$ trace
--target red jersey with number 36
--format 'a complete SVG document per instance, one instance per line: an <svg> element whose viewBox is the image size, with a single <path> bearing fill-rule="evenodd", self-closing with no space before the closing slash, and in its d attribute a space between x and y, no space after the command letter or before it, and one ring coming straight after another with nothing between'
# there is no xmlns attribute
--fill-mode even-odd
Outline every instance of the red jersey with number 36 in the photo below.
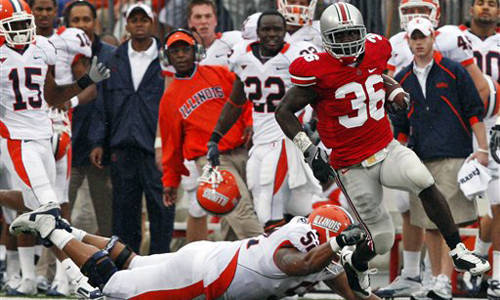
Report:
<svg viewBox="0 0 500 300"><path fill-rule="evenodd" d="M332 149L330 160L335 169L357 164L384 148L393 139L389 121L384 108L385 93L382 75L391 54L391 46L387 38L374 34L368 34L366 38L364 57L359 65L345 65L327 53L311 54L300 57L291 64L289 69L292 83L298 86L313 88L319 96L312 105L318 116L317 128L322 141L327 147Z"/></svg>

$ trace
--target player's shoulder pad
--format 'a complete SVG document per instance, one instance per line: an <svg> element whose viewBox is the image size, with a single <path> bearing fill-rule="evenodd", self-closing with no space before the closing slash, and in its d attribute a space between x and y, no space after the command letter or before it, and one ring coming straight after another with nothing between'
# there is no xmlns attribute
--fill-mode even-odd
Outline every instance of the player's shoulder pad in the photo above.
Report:
<svg viewBox="0 0 500 300"><path fill-rule="evenodd" d="M399 44L406 40L406 35L407 35L406 31L402 31L390 37L389 40L390 44L394 47Z"/></svg>
<svg viewBox="0 0 500 300"><path fill-rule="evenodd" d="M247 40L241 40L240 42L233 46L229 54L229 69L234 72L238 72L241 59L247 52L252 51L249 48L252 43L256 42L257 41Z"/></svg>
<svg viewBox="0 0 500 300"><path fill-rule="evenodd" d="M55 47L51 41L45 37L40 35L37 35L35 39L35 48L36 46L39 50L40 49L44 56L43 58L47 65L55 65L56 63L57 55L57 51Z"/></svg>
<svg viewBox="0 0 500 300"><path fill-rule="evenodd" d="M311 26L319 32L321 32L320 27L320 21L318 20L314 20L311 25Z"/></svg>
<svg viewBox="0 0 500 300"><path fill-rule="evenodd" d="M229 31L223 32L220 38L221 41L227 44L231 48L238 43L243 40L242 36L241 31L233 30L234 31Z"/></svg>
<svg viewBox="0 0 500 300"><path fill-rule="evenodd" d="M92 53L90 40L83 30L76 28L68 28L62 27L56 32L65 43L66 45L66 51L71 55L79 55L77 54L83 55L87 57L91 57Z"/></svg>
<svg viewBox="0 0 500 300"><path fill-rule="evenodd" d="M369 54L367 55L383 58L381 59L387 60L391 57L392 49L391 44L388 39L381 35L372 33L366 34L365 51Z"/></svg>
<svg viewBox="0 0 500 300"><path fill-rule="evenodd" d="M316 70L320 69L320 54L307 54L298 57L291 63L289 68L289 72L291 76L291 81L294 85L302 87L312 86L316 84L317 79L316 74Z"/></svg>
<svg viewBox="0 0 500 300"><path fill-rule="evenodd" d="M319 245L319 241L316 234L305 217L297 216L292 218L289 223L282 228L287 230L287 237L291 244L297 249L302 252L307 252L306 247L310 247L310 245L314 243L317 247ZM312 240L310 239L314 239L308 243L307 241Z"/></svg>
<svg viewBox="0 0 500 300"><path fill-rule="evenodd" d="M313 43L305 41L300 41L290 44L290 48L285 52L285 56L288 56L291 60L292 61L296 59L297 57L308 54L312 54L320 52L320 51Z"/></svg>

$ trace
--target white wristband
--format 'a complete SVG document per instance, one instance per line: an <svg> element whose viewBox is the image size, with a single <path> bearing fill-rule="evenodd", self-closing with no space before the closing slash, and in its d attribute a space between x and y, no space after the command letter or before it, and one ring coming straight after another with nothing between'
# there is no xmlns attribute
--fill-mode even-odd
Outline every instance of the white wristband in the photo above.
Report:
<svg viewBox="0 0 500 300"><path fill-rule="evenodd" d="M397 88L391 92L388 98L388 100L392 102L393 101L395 96L400 93L404 93L405 92L404 89L400 88Z"/></svg>
<svg viewBox="0 0 500 300"><path fill-rule="evenodd" d="M335 253L341 250L341 249L337 242L335 237L329 240L330 246L333 252L335 252Z"/></svg>
<svg viewBox="0 0 500 300"><path fill-rule="evenodd" d="M155 149L162 148L162 141L160 137L156 137L155 139L154 146Z"/></svg>
<svg viewBox="0 0 500 300"><path fill-rule="evenodd" d="M79 100L77 96L75 96L70 99L71 107L72 108L74 108L79 105Z"/></svg>
<svg viewBox="0 0 500 300"><path fill-rule="evenodd" d="M495 125L500 125L500 116L498 116L496 121Z"/></svg>
<svg viewBox="0 0 500 300"><path fill-rule="evenodd" d="M312 146L312 142L311 141L305 132L301 131L293 138L293 140L294 144L300 149L303 154L311 144Z"/></svg>
<svg viewBox="0 0 500 300"><path fill-rule="evenodd" d="M479 148L478 147L477 151L483 153L489 154L489 151L485 149Z"/></svg>

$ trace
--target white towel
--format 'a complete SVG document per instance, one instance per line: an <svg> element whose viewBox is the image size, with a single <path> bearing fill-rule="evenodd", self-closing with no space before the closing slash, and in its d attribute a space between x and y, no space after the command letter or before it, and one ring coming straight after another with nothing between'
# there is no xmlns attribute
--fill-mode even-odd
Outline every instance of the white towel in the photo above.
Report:
<svg viewBox="0 0 500 300"><path fill-rule="evenodd" d="M462 191L466 197L470 200L474 199L477 196L484 194L488 187L488 184L491 179L488 168L482 165L475 159L471 160L466 160L461 168L458 173L457 178L458 183Z"/></svg>

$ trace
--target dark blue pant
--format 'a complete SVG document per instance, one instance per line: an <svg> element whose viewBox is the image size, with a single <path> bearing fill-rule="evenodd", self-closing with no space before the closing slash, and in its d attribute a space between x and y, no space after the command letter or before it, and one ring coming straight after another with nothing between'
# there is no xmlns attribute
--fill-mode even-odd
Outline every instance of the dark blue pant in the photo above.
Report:
<svg viewBox="0 0 500 300"><path fill-rule="evenodd" d="M113 234L117 235L138 254L141 240L141 228L142 194L145 194L150 226L151 239L150 254L169 252L169 248L173 230L175 207L164 207L162 199L163 189L161 179L162 174L156 167L154 155L137 148L126 148L122 149L111 149L111 179L113 187Z"/></svg>

